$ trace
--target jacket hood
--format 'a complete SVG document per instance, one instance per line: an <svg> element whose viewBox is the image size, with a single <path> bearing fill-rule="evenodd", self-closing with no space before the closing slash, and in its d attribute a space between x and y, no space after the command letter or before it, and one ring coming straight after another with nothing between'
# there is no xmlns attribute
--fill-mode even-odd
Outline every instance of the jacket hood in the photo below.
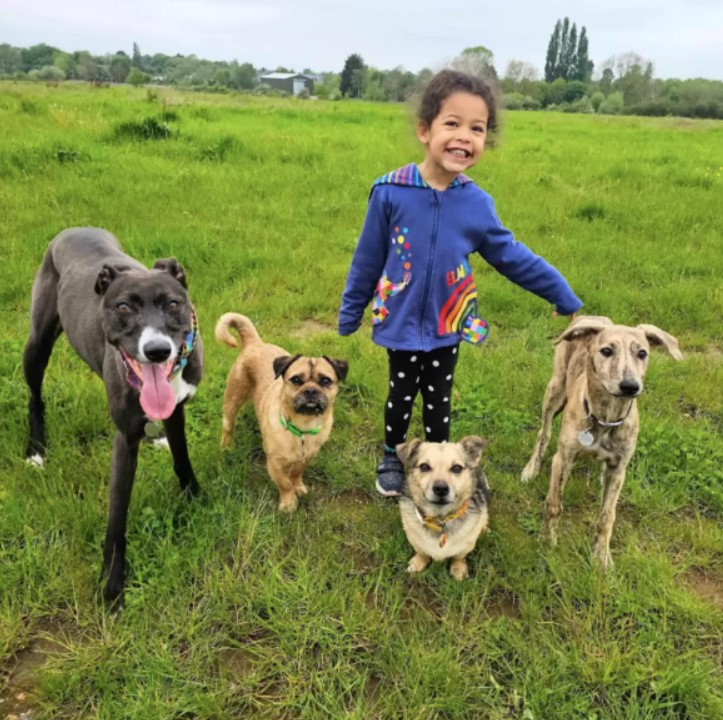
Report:
<svg viewBox="0 0 723 720"><path fill-rule="evenodd" d="M426 188L430 187L420 174L418 167L414 162L403 167L386 174L374 181L372 188L381 185L395 185ZM448 187L448 189L469 183L475 182L466 175L459 173Z"/></svg>

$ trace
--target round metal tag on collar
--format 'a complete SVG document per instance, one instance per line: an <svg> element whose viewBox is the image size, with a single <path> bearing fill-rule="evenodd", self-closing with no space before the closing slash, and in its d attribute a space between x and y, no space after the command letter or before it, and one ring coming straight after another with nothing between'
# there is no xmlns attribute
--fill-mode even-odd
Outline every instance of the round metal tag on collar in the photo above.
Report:
<svg viewBox="0 0 723 720"><path fill-rule="evenodd" d="M146 436L153 439L158 438L161 434L161 428L159 424L152 421L148 421L144 427L144 431Z"/></svg>
<svg viewBox="0 0 723 720"><path fill-rule="evenodd" d="M587 429L578 432L578 440L583 447L590 447L594 442L594 437L592 433Z"/></svg>

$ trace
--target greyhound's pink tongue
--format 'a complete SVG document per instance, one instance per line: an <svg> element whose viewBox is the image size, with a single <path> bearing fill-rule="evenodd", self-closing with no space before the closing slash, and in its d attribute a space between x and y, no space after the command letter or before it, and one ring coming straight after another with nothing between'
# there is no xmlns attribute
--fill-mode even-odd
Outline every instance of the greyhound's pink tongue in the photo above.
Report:
<svg viewBox="0 0 723 720"><path fill-rule="evenodd" d="M176 403L175 394L168 380L166 364L155 364L141 363L142 375L142 385L140 397L140 403L143 410L151 420L160 420L167 419L173 413Z"/></svg>

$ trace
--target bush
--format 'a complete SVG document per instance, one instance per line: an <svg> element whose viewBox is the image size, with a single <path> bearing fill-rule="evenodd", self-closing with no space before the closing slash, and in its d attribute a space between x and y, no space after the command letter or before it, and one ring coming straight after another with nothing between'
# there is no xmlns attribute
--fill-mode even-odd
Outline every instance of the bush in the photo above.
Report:
<svg viewBox="0 0 723 720"><path fill-rule="evenodd" d="M599 112L605 114L621 114L624 108L623 94L620 92L614 92L607 96L604 102L599 106Z"/></svg>
<svg viewBox="0 0 723 720"><path fill-rule="evenodd" d="M515 92L511 92L503 95L502 102L503 107L510 110L522 110L524 102L524 96L520 93Z"/></svg>
<svg viewBox="0 0 723 720"><path fill-rule="evenodd" d="M134 67L129 72L126 78L126 82L130 84L135 86L139 86L148 83L150 79L149 75Z"/></svg>
<svg viewBox="0 0 723 720"><path fill-rule="evenodd" d="M117 139L128 139L136 141L157 140L164 140L170 138L173 134L172 129L164 122L153 117L149 117L137 122L129 122L123 123L115 128L114 134Z"/></svg>
<svg viewBox="0 0 723 720"><path fill-rule="evenodd" d="M599 112L600 107L605 99L605 95L601 91L597 91L593 93L590 99L595 112Z"/></svg>
<svg viewBox="0 0 723 720"><path fill-rule="evenodd" d="M305 87L305 88L300 91L296 96L298 98L304 100L308 100L311 96L309 89Z"/></svg>

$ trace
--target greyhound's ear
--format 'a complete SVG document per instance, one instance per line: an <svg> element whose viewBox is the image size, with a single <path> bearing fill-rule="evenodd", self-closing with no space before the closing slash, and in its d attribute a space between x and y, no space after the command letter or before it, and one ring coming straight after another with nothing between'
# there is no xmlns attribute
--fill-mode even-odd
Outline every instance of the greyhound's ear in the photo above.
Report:
<svg viewBox="0 0 723 720"><path fill-rule="evenodd" d="M348 364L345 360L328 358L328 356L322 356L333 368L337 375L339 381L343 381L347 377L348 369Z"/></svg>
<svg viewBox="0 0 723 720"><path fill-rule="evenodd" d="M478 465L480 462L483 450L487 447L488 443L486 440L477 436L468 436L461 439L459 443L464 450L470 462L474 465Z"/></svg>
<svg viewBox="0 0 723 720"><path fill-rule="evenodd" d="M103 265L103 266L97 277L95 285L95 292L101 296L105 294L109 286L120 272L116 268L110 265Z"/></svg>
<svg viewBox="0 0 723 720"><path fill-rule="evenodd" d="M161 259L157 260L153 267L153 269L166 271L178 281L183 287L187 289L187 283L185 271L176 258L169 258L165 259Z"/></svg>
<svg viewBox="0 0 723 720"><path fill-rule="evenodd" d="M645 324L637 325L637 329L642 331L651 345L665 348L673 358L679 361L683 359L682 353L680 352L677 339L673 336L653 325Z"/></svg>
<svg viewBox="0 0 723 720"><path fill-rule="evenodd" d="M582 316L575 319L561 335L556 339L555 344L565 341L569 341L585 337L589 337L597 334L607 327L613 324L609 318L602 316Z"/></svg>
<svg viewBox="0 0 723 720"><path fill-rule="evenodd" d="M395 449L398 457L406 467L412 466L416 461L419 449L423 441L415 439L408 442L397 445Z"/></svg>
<svg viewBox="0 0 723 720"><path fill-rule="evenodd" d="M297 360L301 356L297 354L293 356L281 356L274 359L273 364L273 368L275 376L275 379L283 375L290 365Z"/></svg>

